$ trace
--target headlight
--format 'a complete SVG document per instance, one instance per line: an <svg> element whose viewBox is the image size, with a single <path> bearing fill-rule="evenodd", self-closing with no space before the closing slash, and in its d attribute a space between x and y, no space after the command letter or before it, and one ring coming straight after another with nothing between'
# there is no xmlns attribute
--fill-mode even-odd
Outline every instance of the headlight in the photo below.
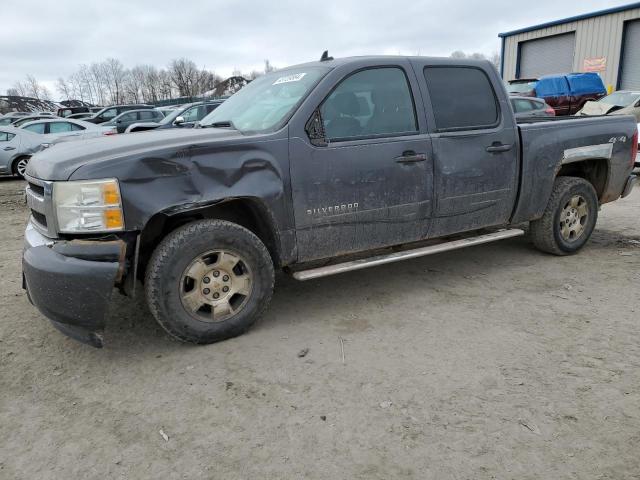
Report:
<svg viewBox="0 0 640 480"><path fill-rule="evenodd" d="M101 180L54 182L53 187L53 201L56 214L58 229L60 233L86 233L120 231L124 229L124 221L118 181L114 179Z"/></svg>

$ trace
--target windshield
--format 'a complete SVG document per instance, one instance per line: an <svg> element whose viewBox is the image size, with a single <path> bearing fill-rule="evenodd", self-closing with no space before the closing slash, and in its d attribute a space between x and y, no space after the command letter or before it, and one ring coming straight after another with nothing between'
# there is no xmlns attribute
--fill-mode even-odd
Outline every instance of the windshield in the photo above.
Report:
<svg viewBox="0 0 640 480"><path fill-rule="evenodd" d="M507 91L510 93L525 93L530 92L534 90L537 82L533 81L531 82L527 82L511 83L507 85Z"/></svg>
<svg viewBox="0 0 640 480"><path fill-rule="evenodd" d="M224 102L200 122L202 126L211 126L217 123L226 123L244 133L249 132L265 132L278 127L293 111L297 105L330 69L325 67L301 67L272 73L259 77Z"/></svg>
<svg viewBox="0 0 640 480"><path fill-rule="evenodd" d="M636 101L640 99L640 92L616 92L612 94L607 96L600 99L599 102L610 105L620 106L624 107L632 104Z"/></svg>

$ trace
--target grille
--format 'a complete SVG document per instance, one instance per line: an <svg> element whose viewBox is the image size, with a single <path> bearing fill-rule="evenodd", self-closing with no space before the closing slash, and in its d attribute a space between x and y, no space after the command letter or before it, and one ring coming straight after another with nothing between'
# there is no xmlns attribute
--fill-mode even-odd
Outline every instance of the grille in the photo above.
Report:
<svg viewBox="0 0 640 480"><path fill-rule="evenodd" d="M34 227L44 235L49 237L54 238L56 234L54 215L52 209L52 183L34 178L27 175L26 200L31 212Z"/></svg>
<svg viewBox="0 0 640 480"><path fill-rule="evenodd" d="M29 188L35 193L43 197L44 197L45 193L45 190L43 186L32 183L28 183Z"/></svg>
<svg viewBox="0 0 640 480"><path fill-rule="evenodd" d="M47 221L46 216L32 209L31 212L32 215L34 220L39 224L46 229L47 227Z"/></svg>

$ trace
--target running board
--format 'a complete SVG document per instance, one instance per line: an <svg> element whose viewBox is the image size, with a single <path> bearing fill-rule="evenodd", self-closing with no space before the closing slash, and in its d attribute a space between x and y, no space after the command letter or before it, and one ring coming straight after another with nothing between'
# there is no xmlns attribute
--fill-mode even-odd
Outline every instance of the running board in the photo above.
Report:
<svg viewBox="0 0 640 480"><path fill-rule="evenodd" d="M503 239L515 237L523 235L524 231L520 229L510 229L508 230L502 230L482 235L452 241L410 250L375 256L311 269L294 272L292 275L295 279L302 281L380 265L438 253L487 243Z"/></svg>

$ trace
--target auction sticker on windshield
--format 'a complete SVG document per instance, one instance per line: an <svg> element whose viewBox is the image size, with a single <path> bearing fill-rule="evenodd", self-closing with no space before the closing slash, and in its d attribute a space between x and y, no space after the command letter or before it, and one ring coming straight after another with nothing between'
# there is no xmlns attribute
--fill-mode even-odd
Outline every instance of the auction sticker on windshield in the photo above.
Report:
<svg viewBox="0 0 640 480"><path fill-rule="evenodd" d="M295 74L278 78L273 84L274 85L285 83L294 82L300 81L306 74L307 73L299 73Z"/></svg>

